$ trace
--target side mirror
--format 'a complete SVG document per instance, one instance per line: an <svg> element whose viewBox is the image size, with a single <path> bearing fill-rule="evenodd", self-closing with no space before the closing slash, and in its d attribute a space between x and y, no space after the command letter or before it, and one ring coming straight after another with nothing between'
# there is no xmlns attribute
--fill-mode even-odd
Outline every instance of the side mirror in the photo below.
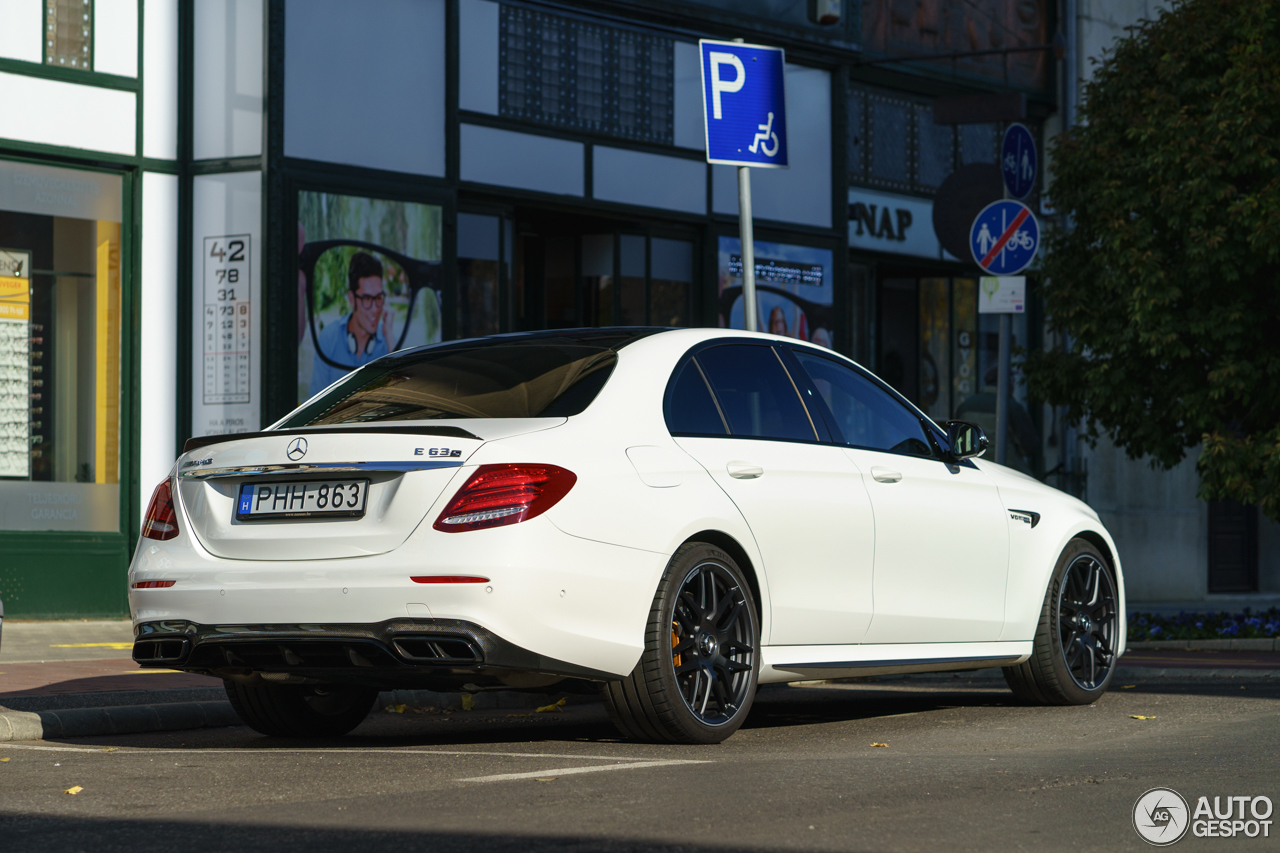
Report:
<svg viewBox="0 0 1280 853"><path fill-rule="evenodd" d="M947 431L948 440L951 450L951 460L957 461L980 456L987 450L990 444L988 439L982 429L974 423L956 420L951 420L944 424Z"/></svg>

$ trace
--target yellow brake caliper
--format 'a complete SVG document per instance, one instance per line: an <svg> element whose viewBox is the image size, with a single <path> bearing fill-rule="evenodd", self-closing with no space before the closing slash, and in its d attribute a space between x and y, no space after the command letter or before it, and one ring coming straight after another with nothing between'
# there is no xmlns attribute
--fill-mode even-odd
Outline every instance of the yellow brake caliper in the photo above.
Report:
<svg viewBox="0 0 1280 853"><path fill-rule="evenodd" d="M673 621L672 626L673 663L676 668L681 667L681 654L673 652L675 648L679 643L679 633L678 624Z"/></svg>

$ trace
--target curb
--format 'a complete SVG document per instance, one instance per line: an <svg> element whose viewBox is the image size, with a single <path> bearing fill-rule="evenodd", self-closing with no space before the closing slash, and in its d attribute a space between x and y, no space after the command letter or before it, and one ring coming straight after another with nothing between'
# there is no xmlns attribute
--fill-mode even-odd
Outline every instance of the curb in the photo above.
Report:
<svg viewBox="0 0 1280 853"><path fill-rule="evenodd" d="M1178 640L1148 641L1131 641L1126 643L1126 650L1177 650L1200 651L1280 651L1280 639L1248 638L1242 639Z"/></svg>
<svg viewBox="0 0 1280 853"><path fill-rule="evenodd" d="M35 711L16 711L0 708L0 742L156 732L195 729L209 727L240 725L240 721L227 701L215 702L190 702Z"/></svg>

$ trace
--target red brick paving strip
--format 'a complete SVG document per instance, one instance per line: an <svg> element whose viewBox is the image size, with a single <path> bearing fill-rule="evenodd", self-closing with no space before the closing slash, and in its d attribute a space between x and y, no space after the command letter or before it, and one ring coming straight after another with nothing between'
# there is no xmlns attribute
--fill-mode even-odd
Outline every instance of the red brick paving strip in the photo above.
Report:
<svg viewBox="0 0 1280 853"><path fill-rule="evenodd" d="M1156 668L1229 669L1280 669L1280 652L1252 652L1238 651L1224 652L1165 649L1153 650L1143 649L1130 651L1123 655L1120 662L1122 666Z"/></svg>
<svg viewBox="0 0 1280 853"><path fill-rule="evenodd" d="M143 670L130 658L94 660L0 664L0 706L7 697L112 691L221 687L221 679L178 672Z"/></svg>

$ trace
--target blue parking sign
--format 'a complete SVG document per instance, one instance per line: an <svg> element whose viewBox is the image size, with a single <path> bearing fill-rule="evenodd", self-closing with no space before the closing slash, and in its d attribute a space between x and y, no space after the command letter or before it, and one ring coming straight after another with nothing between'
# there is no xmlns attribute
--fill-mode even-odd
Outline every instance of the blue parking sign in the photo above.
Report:
<svg viewBox="0 0 1280 853"><path fill-rule="evenodd" d="M784 74L785 58L784 49L732 42L700 40L704 103L704 121L707 162L719 164L769 168L787 168L786 120Z"/></svg>
<svg viewBox="0 0 1280 853"><path fill-rule="evenodd" d="M998 276L1016 275L1030 265L1037 252L1039 239L1038 222L1029 208L1020 202L1012 200L1000 200L987 205L976 217L971 228L971 252L974 259L985 272Z"/></svg>

